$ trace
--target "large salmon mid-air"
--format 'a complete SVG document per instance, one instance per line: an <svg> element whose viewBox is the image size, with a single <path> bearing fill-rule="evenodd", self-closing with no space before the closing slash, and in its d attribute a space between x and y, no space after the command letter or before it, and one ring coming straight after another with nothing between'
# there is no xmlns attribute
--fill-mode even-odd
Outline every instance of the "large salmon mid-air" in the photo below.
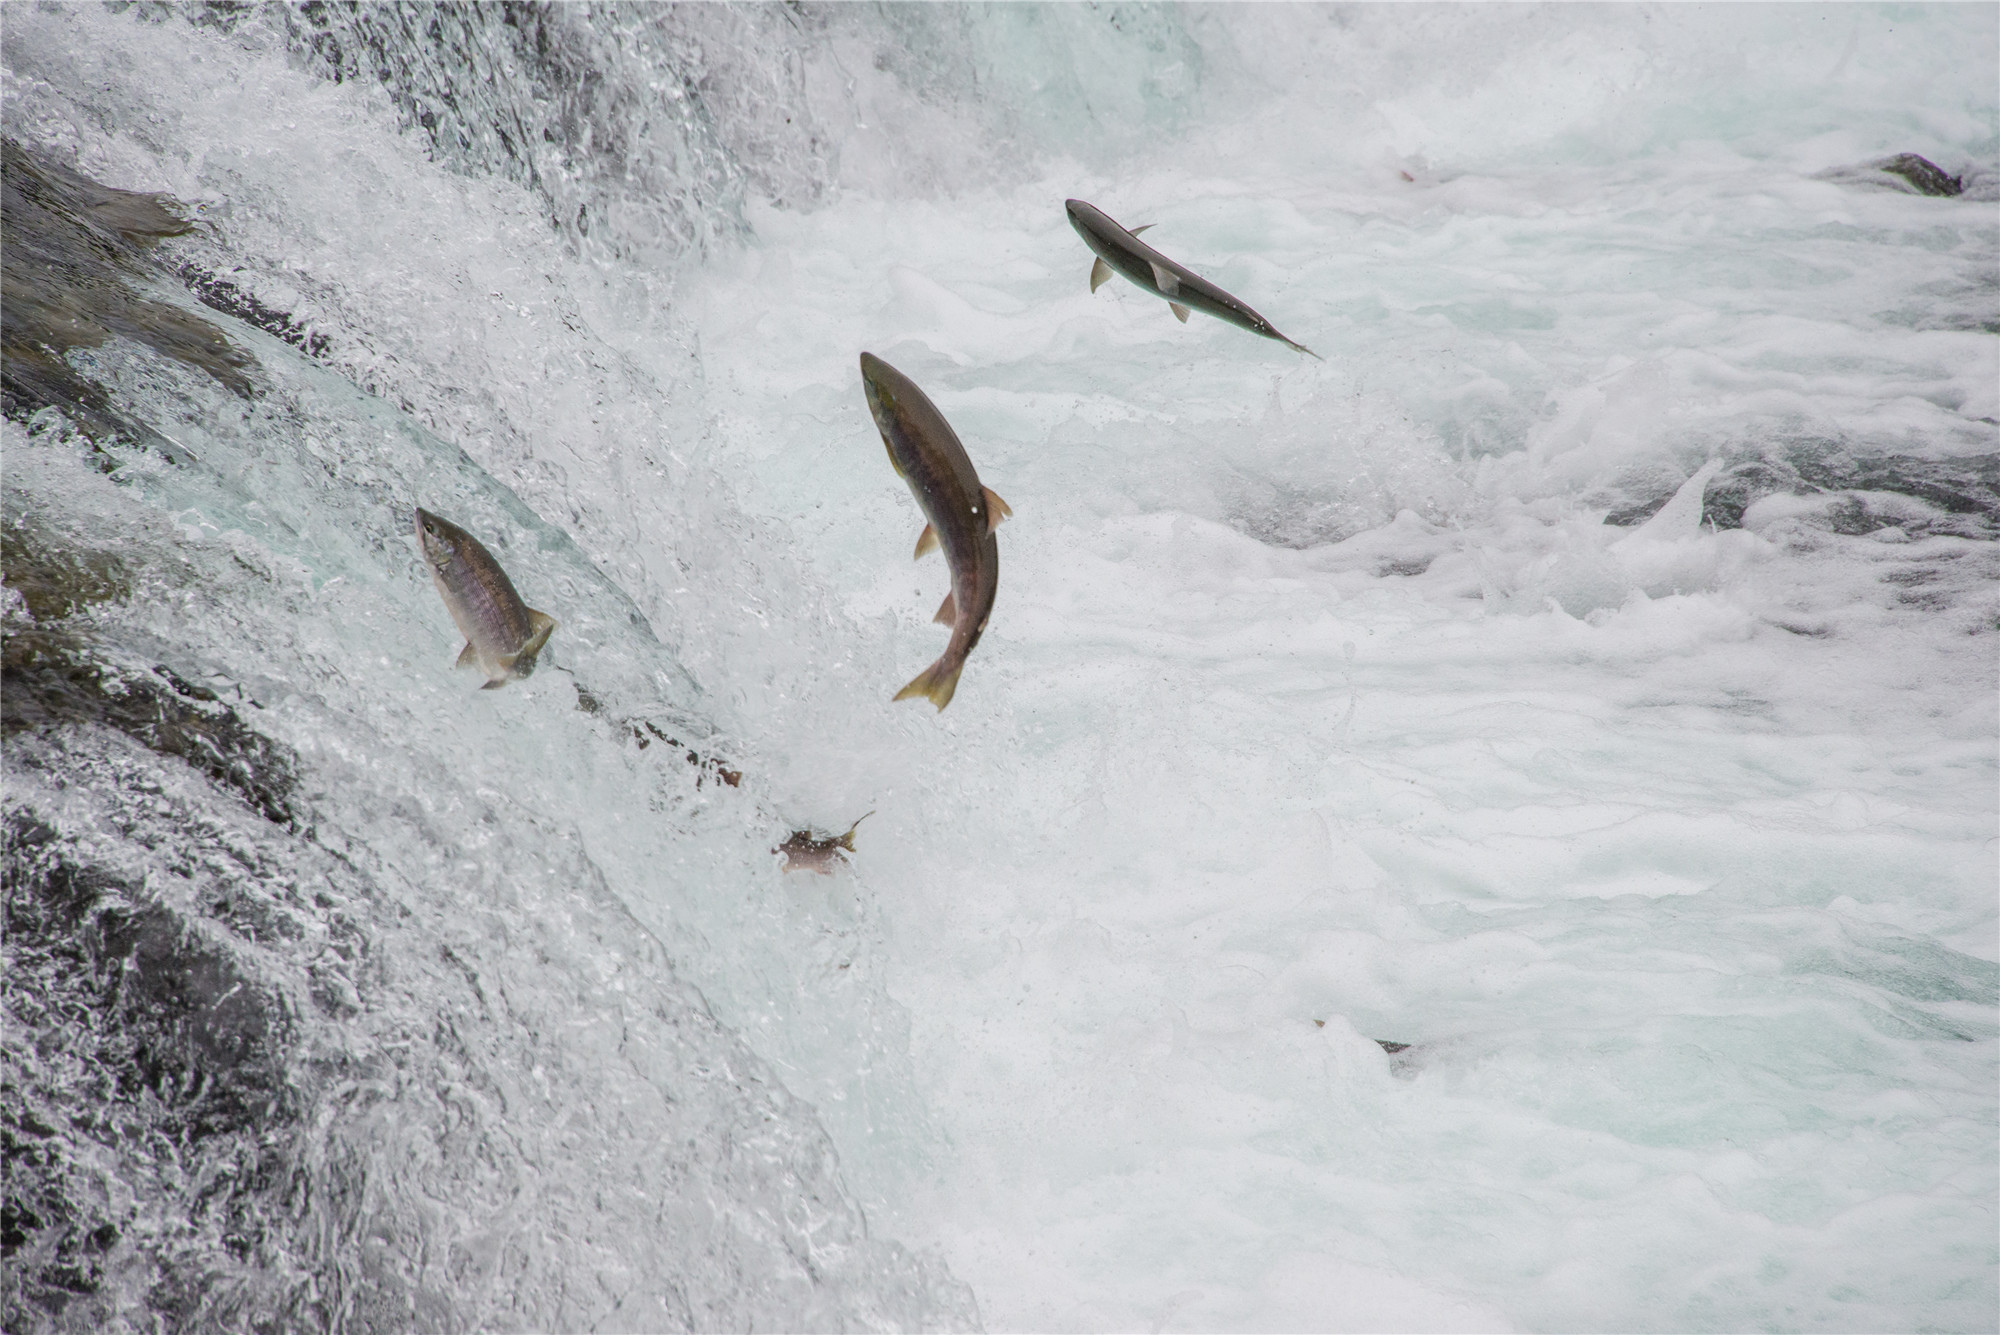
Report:
<svg viewBox="0 0 2000 1335"><path fill-rule="evenodd" d="M1011 511L1004 501L982 485L958 437L931 401L908 377L866 351L859 359L868 404L897 473L904 478L928 522L916 542L916 557L941 547L949 566L952 586L934 620L953 629L944 654L896 695L897 700L920 696L930 699L940 711L951 701L964 663L986 627L997 593L998 549L993 530Z"/></svg>

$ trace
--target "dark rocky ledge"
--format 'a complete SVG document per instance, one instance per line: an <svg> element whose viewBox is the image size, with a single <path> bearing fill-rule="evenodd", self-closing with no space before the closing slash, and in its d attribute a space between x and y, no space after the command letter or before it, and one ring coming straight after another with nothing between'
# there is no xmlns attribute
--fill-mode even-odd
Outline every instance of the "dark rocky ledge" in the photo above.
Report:
<svg viewBox="0 0 2000 1335"><path fill-rule="evenodd" d="M129 595L132 583L123 563L114 553L59 548L25 522L0 527L0 562L6 585L21 595L29 616L9 625L0 649L0 736L10 741L20 733L92 723L114 729L159 754L179 758L231 790L267 819L286 826L297 824L295 764L287 752L251 728L211 690L189 682L163 664L141 673L108 664L86 639L63 623L77 609Z"/></svg>
<svg viewBox="0 0 2000 1335"><path fill-rule="evenodd" d="M1940 197L1952 197L1963 193L1962 177L1949 175L1933 163L1917 154L1902 153L1868 164L1876 171L1902 179L1918 194Z"/></svg>
<svg viewBox="0 0 2000 1335"><path fill-rule="evenodd" d="M139 283L165 274L151 252L160 240L189 233L195 227L168 196L110 189L45 159L7 138L0 144L0 272L6 299L0 306L0 407L19 421L44 408L56 408L94 440L124 439L174 458L171 442L115 410L106 391L71 364L69 354L122 336L202 371L245 399L254 395L253 358L198 315L141 292Z"/></svg>

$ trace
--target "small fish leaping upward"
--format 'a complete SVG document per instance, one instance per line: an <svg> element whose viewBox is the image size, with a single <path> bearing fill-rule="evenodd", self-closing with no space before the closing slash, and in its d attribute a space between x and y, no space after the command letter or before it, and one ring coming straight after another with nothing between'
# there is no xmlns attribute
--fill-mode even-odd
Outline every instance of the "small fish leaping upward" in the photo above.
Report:
<svg viewBox="0 0 2000 1335"><path fill-rule="evenodd" d="M452 618L467 642L454 665L460 668L479 667L488 677L482 689L495 689L534 672L538 656L558 623L546 614L526 606L502 568L482 544L463 529L420 508L415 511L417 535L434 582Z"/></svg>
<svg viewBox="0 0 2000 1335"><path fill-rule="evenodd" d="M949 565L952 587L933 619L953 630L945 652L895 696L896 701L923 695L941 711L951 700L966 659L983 634L997 595L998 551L993 529L1012 512L1005 502L982 484L955 433L926 395L902 373L866 351L859 359L868 404L897 473L904 479L928 521L916 544L916 558L941 547Z"/></svg>
<svg viewBox="0 0 2000 1335"><path fill-rule="evenodd" d="M1150 224L1129 231L1091 204L1077 199L1068 199L1065 206L1070 222L1096 256L1090 279L1093 294L1116 271L1143 290L1166 299L1176 317L1185 323L1190 309L1198 310L1322 360L1316 353L1279 332L1271 323L1236 297L1136 239Z"/></svg>

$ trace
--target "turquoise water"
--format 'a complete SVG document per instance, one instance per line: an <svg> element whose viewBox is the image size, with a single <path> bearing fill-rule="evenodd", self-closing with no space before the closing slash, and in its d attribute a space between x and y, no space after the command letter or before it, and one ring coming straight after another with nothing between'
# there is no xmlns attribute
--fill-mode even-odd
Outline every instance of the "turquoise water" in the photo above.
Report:
<svg viewBox="0 0 2000 1335"><path fill-rule="evenodd" d="M326 334L320 362L232 323L267 387L250 405L124 344L84 356L202 466L132 458L116 488L55 437L8 427L9 489L80 530L121 524L196 563L205 592L97 610L98 632L256 694L259 727L298 750L319 822L424 893L411 958L518 898L562 947L509 982L583 1035L551 1086L490 1126L524 1205L495 1225L486 1194L386 1172L379 1209L441 1239L535 1239L531 1265L425 1275L443 1324L620 1326L619 1307L541 1303L554 1290L757 1292L758 1261L707 1270L655 1236L668 1185L546 1206L557 1182L625 1183L673 1133L607 1056L591 941L650 934L619 969L680 980L786 1095L787 1136L830 1146L829 1177L756 1177L742 1210L837 1196L844 1260L811 1268L826 1305L715 1306L732 1322L902 1325L971 1320L941 1261L994 1329L1991 1329L1996 1297L1996 700L2000 25L1989 8L999 8L574 12L531 67L508 32L472 23L459 46L338 29L347 52L383 45L335 83L294 17L8 10L6 133L105 182L199 202L212 226L175 250ZM945 714L888 698L940 649L941 565L908 561L921 519L879 451L854 364L867 349L924 385L1012 510L993 622ZM485 535L529 601L564 622L534 679L492 694L448 670L457 644L401 517L419 502ZM1115 282L1092 296L1066 196L1092 200L1325 356L1323 364ZM839 831L867 811L850 868L786 877L770 850L793 828ZM1929 199L1838 171L1907 150L1966 178L1965 196ZM363 1014L422 1016L444 994L422 971L362 991ZM729 789L634 743L645 722L742 770ZM620 1131L602 1155L555 1133L565 1110ZM386 1164L436 1130L416 1111L381 1135ZM573 930L552 888L601 884ZM517 1078L524 1058L496 1036L488 1064ZM703 1178L727 1214L733 1168ZM547 1220L593 1220L588 1246Z"/></svg>

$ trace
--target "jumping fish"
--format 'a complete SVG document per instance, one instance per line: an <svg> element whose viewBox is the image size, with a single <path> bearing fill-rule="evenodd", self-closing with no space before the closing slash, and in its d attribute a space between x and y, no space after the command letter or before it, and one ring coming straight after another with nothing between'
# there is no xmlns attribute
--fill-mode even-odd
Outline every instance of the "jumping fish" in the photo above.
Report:
<svg viewBox="0 0 2000 1335"><path fill-rule="evenodd" d="M454 665L460 668L479 667L488 677L482 689L496 689L515 679L528 677L535 669L537 658L558 623L546 614L526 606L500 565L477 539L450 522L419 508L415 512L417 534L435 584L455 624L468 641Z"/></svg>
<svg viewBox="0 0 2000 1335"><path fill-rule="evenodd" d="M1280 333L1271 323L1237 298L1136 239L1150 224L1128 231L1096 207L1079 199L1068 199L1065 210L1072 225L1096 256L1089 278L1093 294L1116 271L1142 289L1166 299L1176 317L1185 324L1191 309L1199 310L1324 361L1318 354Z"/></svg>
<svg viewBox="0 0 2000 1335"><path fill-rule="evenodd" d="M786 860L783 870L787 872L802 871L831 875L836 865L845 861L842 852L851 853L855 851L854 836L859 824L874 812L870 811L860 818L844 834L837 836L819 836L809 830L796 830L773 852L782 853Z"/></svg>
<svg viewBox="0 0 2000 1335"><path fill-rule="evenodd" d="M948 563L952 586L933 620L953 630L944 654L893 697L897 700L920 696L930 699L940 712L951 700L966 659L984 632L997 594L998 551L993 529L1012 511L1004 501L982 485L956 434L925 394L902 373L866 351L859 359L868 404L897 473L905 480L927 520L915 547L916 558L941 547Z"/></svg>

